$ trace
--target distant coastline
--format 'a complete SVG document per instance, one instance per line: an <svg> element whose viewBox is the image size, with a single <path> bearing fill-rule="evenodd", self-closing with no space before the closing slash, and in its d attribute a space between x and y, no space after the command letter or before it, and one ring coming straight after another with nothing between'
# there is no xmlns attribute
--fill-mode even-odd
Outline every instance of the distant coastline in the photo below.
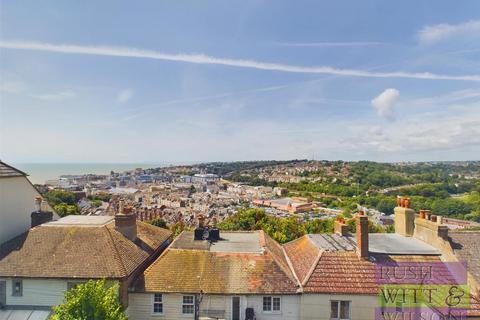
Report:
<svg viewBox="0 0 480 320"><path fill-rule="evenodd" d="M116 172L121 172L137 168L141 168L145 169L148 168L163 167L176 164L170 163L12 163L12 165L28 174L31 182L35 184L44 184L46 180L57 179L62 175L89 174L89 173L96 174L109 174L112 170Z"/></svg>

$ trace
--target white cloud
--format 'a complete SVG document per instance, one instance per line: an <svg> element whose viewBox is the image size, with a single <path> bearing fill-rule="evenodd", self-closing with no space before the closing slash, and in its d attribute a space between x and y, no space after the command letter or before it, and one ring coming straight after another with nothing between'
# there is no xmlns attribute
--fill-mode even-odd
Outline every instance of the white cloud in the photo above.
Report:
<svg viewBox="0 0 480 320"><path fill-rule="evenodd" d="M0 48L8 49L27 50L32 50L52 52L74 54L81 54L107 56L140 58L201 64L210 64L253 69L293 73L323 74L327 74L343 76L381 78L403 78L437 80L472 81L480 81L480 75L476 74L472 75L448 75L436 74L428 72L419 73L398 71L394 72L377 72L355 69L342 69L329 66L302 66L282 64L249 60L221 58L200 54L169 54L156 51L132 48L100 46L88 46L57 44L34 42L6 41L0 41Z"/></svg>
<svg viewBox="0 0 480 320"><path fill-rule="evenodd" d="M125 103L129 101L133 96L134 95L134 91L131 89L125 89L119 93L117 97L117 101L121 103Z"/></svg>
<svg viewBox="0 0 480 320"><path fill-rule="evenodd" d="M455 39L467 37L480 37L480 20L476 20L454 25L452 24L441 24L426 26L418 32L418 38L421 43L431 44L450 39Z"/></svg>
<svg viewBox="0 0 480 320"><path fill-rule="evenodd" d="M42 100L49 101L60 101L68 99L75 98L76 97L76 93L74 91L70 90L66 90L64 91L52 93L32 95L32 97Z"/></svg>
<svg viewBox="0 0 480 320"><path fill-rule="evenodd" d="M292 47L356 47L369 46L380 45L383 43L379 42L360 41L358 42L302 42L276 42L273 44L279 46Z"/></svg>
<svg viewBox="0 0 480 320"><path fill-rule="evenodd" d="M384 118L393 119L395 114L394 110L394 106L400 94L398 90L393 88L390 88L385 90L371 101L372 105L376 110L378 115Z"/></svg>
<svg viewBox="0 0 480 320"><path fill-rule="evenodd" d="M0 82L0 92L11 93L16 94L21 93L25 91L26 87L22 82L14 81L9 81L3 82L4 81Z"/></svg>

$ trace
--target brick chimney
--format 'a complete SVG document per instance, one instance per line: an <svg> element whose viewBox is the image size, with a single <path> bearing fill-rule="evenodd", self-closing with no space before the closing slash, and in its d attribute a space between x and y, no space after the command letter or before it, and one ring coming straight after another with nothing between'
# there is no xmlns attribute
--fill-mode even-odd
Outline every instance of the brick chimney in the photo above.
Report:
<svg viewBox="0 0 480 320"><path fill-rule="evenodd" d="M132 241L135 241L137 237L137 230L136 217L131 206L125 206L123 200L119 200L119 207L118 212L115 216L115 229L124 235L124 236Z"/></svg>
<svg viewBox="0 0 480 320"><path fill-rule="evenodd" d="M397 205L394 210L394 220L395 232L403 236L409 237L413 236L415 225L415 211L410 208L410 199L405 197L397 196Z"/></svg>
<svg viewBox="0 0 480 320"><path fill-rule="evenodd" d="M339 235L344 236L348 234L348 226L345 222L345 219L342 217L337 217L334 223L334 232Z"/></svg>
<svg viewBox="0 0 480 320"><path fill-rule="evenodd" d="M368 218L363 211L359 211L356 218L357 219L356 224L356 232L357 252L358 256L362 258L369 258L369 241L368 222Z"/></svg>
<svg viewBox="0 0 480 320"><path fill-rule="evenodd" d="M46 210L47 206L45 202L41 196L37 196L36 198L35 196L35 203L36 209L35 211L31 213L31 228L33 228L44 223L51 221L53 218L53 212L49 211Z"/></svg>
<svg viewBox="0 0 480 320"><path fill-rule="evenodd" d="M430 244L434 243L440 239L448 240L448 227L445 225L443 225L443 217L431 214L430 210L420 210L419 216L415 220L415 224L414 237Z"/></svg>

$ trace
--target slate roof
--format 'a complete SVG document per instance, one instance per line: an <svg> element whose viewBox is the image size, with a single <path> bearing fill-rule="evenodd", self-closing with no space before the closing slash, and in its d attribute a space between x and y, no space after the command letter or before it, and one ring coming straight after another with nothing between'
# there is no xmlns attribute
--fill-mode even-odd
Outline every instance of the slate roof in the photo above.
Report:
<svg viewBox="0 0 480 320"><path fill-rule="evenodd" d="M170 238L172 232L137 221L137 233L138 239L134 242L125 237L114 228L114 222L99 226L92 226L88 227L71 225L59 226L49 225L41 225L31 229L27 232L5 243L0 246L0 276L36 278L124 278L149 259L151 254Z"/></svg>
<svg viewBox="0 0 480 320"><path fill-rule="evenodd" d="M212 249L215 245L203 240L193 240L193 232L183 232L172 244L150 267L146 269L142 277L135 282L135 292L163 292L194 293L202 291L209 294L295 294L299 286L289 266L283 248L262 231L253 231L251 232L221 232L221 237L227 241L234 238L236 243L228 248L223 244L224 250ZM252 250L248 251L237 242L243 237L248 244L252 239L258 239ZM233 248L242 248L237 250Z"/></svg>
<svg viewBox="0 0 480 320"><path fill-rule="evenodd" d="M461 262L466 262L468 271L473 277L480 287L480 231L455 231L449 230L450 243L456 257ZM471 296L471 310L469 310L469 316L480 316L480 292L476 292L476 296Z"/></svg>
<svg viewBox="0 0 480 320"><path fill-rule="evenodd" d="M27 174L1 161L0 162L0 178L12 177L16 177L27 176Z"/></svg>
<svg viewBox="0 0 480 320"><path fill-rule="evenodd" d="M466 262L468 270L475 279L479 287L480 285L480 231L453 231L449 231L450 242L455 255L460 262Z"/></svg>

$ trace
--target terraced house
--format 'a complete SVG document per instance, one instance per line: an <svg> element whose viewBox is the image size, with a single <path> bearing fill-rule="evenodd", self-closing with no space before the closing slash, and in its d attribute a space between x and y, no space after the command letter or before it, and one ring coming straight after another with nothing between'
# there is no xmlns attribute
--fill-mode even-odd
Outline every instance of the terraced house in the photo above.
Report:
<svg viewBox="0 0 480 320"><path fill-rule="evenodd" d="M441 262L468 260L469 280L471 291L466 293L470 302L467 309L469 319L480 319L480 304L478 298L478 249L472 245L480 240L480 232L471 232L465 237L456 236L448 237L448 231L441 224L416 215L408 206L400 205L395 210L397 234L368 234L368 217L359 213L357 217L357 229L355 234L349 234L344 222L336 221L336 234L310 234L281 246L262 231L240 232L223 232L213 229L198 228L193 232L183 232L171 245L136 281L129 296L129 307L127 311L130 319L219 319L242 320L258 319L347 320L371 320L379 316L379 285L376 273L380 265L423 265L445 265ZM435 319L443 319L435 308L429 308ZM453 278L451 270L441 269L445 277Z"/></svg>

